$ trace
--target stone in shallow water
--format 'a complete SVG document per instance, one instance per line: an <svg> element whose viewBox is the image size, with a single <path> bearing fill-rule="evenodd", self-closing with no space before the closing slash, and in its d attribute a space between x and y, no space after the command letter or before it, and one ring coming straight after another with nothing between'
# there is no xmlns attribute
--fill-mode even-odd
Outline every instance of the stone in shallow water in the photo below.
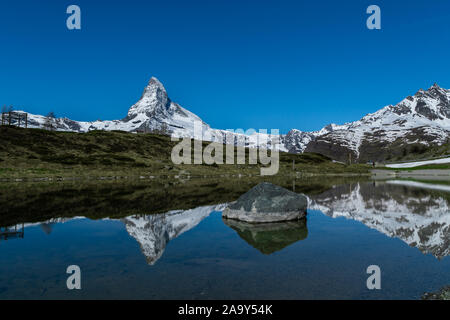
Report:
<svg viewBox="0 0 450 320"><path fill-rule="evenodd" d="M306 197L270 183L264 182L256 186L243 195L234 203L228 206L223 212L223 217L229 219L234 219L252 223L265 223L297 220L305 217L307 208L307 201Z"/></svg>

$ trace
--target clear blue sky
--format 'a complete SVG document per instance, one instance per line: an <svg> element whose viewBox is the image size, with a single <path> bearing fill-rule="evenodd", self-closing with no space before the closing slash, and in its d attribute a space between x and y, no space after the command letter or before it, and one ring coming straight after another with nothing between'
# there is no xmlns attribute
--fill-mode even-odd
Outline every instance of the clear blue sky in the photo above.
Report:
<svg viewBox="0 0 450 320"><path fill-rule="evenodd" d="M279 128L283 133L294 127L303 130L316 130L331 122L342 123L355 120L388 104L394 104L421 88L428 88L435 82L450 89L450 0L389 1L373 0L312 1L216 0L201 1L181 0L148 1L140 0L115 1L97 0L1 0L0 5L0 104L12 105L32 113L45 114L52 110L60 117L65 116L76 120L119 119L125 116L129 107L137 101L151 76L156 76L164 84L172 99L198 115L213 127L225 129L240 128ZM82 12L82 31L69 31L66 27L66 7L71 4L80 5ZM367 30L365 9L372 4L380 5L382 13L382 30Z"/></svg>

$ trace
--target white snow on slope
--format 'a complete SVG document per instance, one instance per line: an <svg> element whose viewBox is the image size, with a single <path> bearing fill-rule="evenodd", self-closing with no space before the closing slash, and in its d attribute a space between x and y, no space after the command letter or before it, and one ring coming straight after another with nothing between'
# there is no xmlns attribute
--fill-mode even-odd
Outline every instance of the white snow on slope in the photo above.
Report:
<svg viewBox="0 0 450 320"><path fill-rule="evenodd" d="M359 157L360 153L360 148L363 142L374 143L391 143L400 138L407 143L420 143L425 145L434 144L441 144L447 141L450 135L450 91L440 87L435 84L427 90L419 90L414 96L410 96L400 102L396 105L389 105L373 113L366 115L360 120L348 123L341 128L334 130L329 134L321 135L318 140L324 143L331 143L346 147L351 150ZM414 141L408 137L415 137Z"/></svg>
<svg viewBox="0 0 450 320"><path fill-rule="evenodd" d="M437 164L450 163L450 158L444 158L440 159L428 160L422 161L405 163L393 164L387 164L386 167L393 168L412 168L425 165L432 164Z"/></svg>

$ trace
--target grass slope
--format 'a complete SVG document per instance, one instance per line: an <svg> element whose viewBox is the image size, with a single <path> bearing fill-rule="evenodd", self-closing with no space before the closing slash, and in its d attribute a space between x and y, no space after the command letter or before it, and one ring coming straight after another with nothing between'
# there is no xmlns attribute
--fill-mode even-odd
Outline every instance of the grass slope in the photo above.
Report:
<svg viewBox="0 0 450 320"><path fill-rule="evenodd" d="M225 165L174 165L171 160L171 152L173 147L178 142L172 142L169 136L150 134L136 134L114 131L92 131L88 133L57 132L38 129L27 129L14 127L2 126L0 130L0 178L68 177L165 176L187 175L191 176L250 175L260 175L260 165L243 164ZM290 175L297 172L322 174L327 173L368 173L368 167L364 165L346 165L334 163L328 158L319 154L307 153L299 155L285 153L281 153L279 175ZM291 167L295 160L295 172ZM204 147L210 143L203 143ZM248 154L246 158L248 163Z"/></svg>
<svg viewBox="0 0 450 320"><path fill-rule="evenodd" d="M435 145L430 146L426 146L422 144L415 143L407 146L400 149L401 151L398 156L388 156L386 160L387 163L393 163L411 161L411 162L416 161L432 159L437 158L441 158L447 155L450 155L450 143L445 143L439 146ZM393 145L392 148L396 148Z"/></svg>

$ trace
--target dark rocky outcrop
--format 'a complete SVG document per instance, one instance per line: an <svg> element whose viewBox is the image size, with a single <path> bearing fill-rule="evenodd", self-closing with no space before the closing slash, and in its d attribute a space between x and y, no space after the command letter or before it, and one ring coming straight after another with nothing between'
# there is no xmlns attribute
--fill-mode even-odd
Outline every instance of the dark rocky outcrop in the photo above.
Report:
<svg viewBox="0 0 450 320"><path fill-rule="evenodd" d="M306 216L307 202L306 197L270 183L266 182L259 184L243 195L234 203L227 207L223 212L223 218L234 219L254 223L264 223L284 221L291 221L300 219Z"/></svg>

